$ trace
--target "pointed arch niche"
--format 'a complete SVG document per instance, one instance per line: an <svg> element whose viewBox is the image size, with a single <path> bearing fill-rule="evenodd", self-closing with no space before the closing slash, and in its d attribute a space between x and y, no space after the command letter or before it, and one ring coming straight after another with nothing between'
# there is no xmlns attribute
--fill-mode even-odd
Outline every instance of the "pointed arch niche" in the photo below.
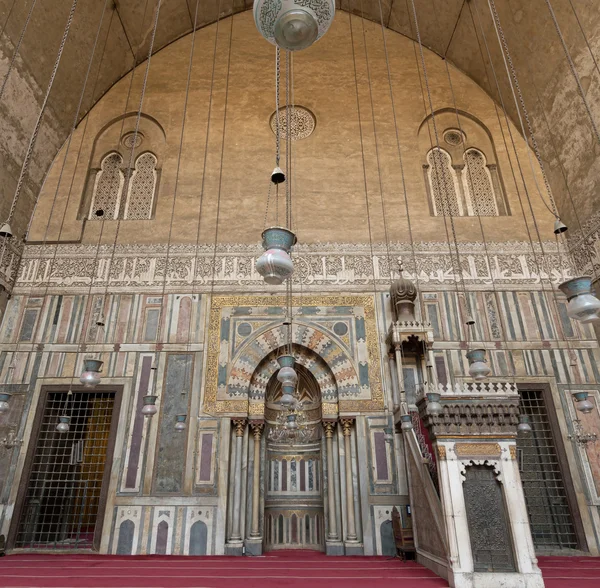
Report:
<svg viewBox="0 0 600 588"><path fill-rule="evenodd" d="M435 136L431 115L424 121L419 130L419 145L430 212L431 216L503 216L511 214L497 161L497 156L491 133L483 123L468 113L447 109L435 112L435 120L439 141L439 146L435 144Z"/></svg>
<svg viewBox="0 0 600 588"><path fill-rule="evenodd" d="M87 179L80 203L78 219L97 220L149 220L154 217L165 146L165 133L158 121L148 115L142 114L139 121L139 126L136 133L137 113L128 113L109 122L103 127L95 138L89 165Z"/></svg>

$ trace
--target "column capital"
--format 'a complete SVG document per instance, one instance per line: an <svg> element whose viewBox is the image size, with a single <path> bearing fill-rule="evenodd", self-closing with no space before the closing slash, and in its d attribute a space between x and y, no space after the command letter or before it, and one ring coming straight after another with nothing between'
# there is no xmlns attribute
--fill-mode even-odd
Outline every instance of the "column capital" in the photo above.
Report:
<svg viewBox="0 0 600 588"><path fill-rule="evenodd" d="M323 420L322 425L323 423L323 427L325 434L326 438L332 438L334 434L337 421L335 420Z"/></svg>
<svg viewBox="0 0 600 588"><path fill-rule="evenodd" d="M253 421L252 419L249 423L255 440L260 440L261 438L264 426L264 421Z"/></svg>
<svg viewBox="0 0 600 588"><path fill-rule="evenodd" d="M236 437L242 437L244 434L245 428L247 423L247 419L232 419L232 422L235 428L236 433Z"/></svg>
<svg viewBox="0 0 600 588"><path fill-rule="evenodd" d="M351 434L352 427L355 421L354 417L347 417L349 418L344 418L340 419L343 428L343 432L344 436L350 436Z"/></svg>

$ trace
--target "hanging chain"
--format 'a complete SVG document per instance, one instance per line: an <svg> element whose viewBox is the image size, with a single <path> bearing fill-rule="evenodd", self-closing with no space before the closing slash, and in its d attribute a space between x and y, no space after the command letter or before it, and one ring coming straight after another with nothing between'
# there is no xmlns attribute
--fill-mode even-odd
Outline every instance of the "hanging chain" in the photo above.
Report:
<svg viewBox="0 0 600 588"><path fill-rule="evenodd" d="M34 131L30 140L24 161L20 174L8 217L8 223L12 219L23 185L40 128L42 120L61 59L70 29L78 0L73 0L73 2L65 28L57 56L54 65L43 102L34 128Z"/></svg>
<svg viewBox="0 0 600 588"><path fill-rule="evenodd" d="M291 130L291 118L290 95L290 52L286 50L286 82L285 97L286 119L286 174L287 180L285 184L286 189L285 194L285 216L286 228L291 229L291 209L290 172L291 150L292 135Z"/></svg>
<svg viewBox="0 0 600 588"><path fill-rule="evenodd" d="M275 114L276 126L276 166L279 167L280 163L280 119L279 114L280 92L280 48L276 46L275 87L275 98L276 110Z"/></svg>
<svg viewBox="0 0 600 588"><path fill-rule="evenodd" d="M11 73L19 53L20 49L24 36L29 24L33 11L36 4L37 0L33 0L31 5L23 27L20 34L18 41L16 45L7 71L4 78L2 85L0 89L0 100L2 99L8 79ZM2 33L5 31L3 29ZM12 13L12 7L11 10ZM9 15L10 18L10 12ZM8 23L8 17L7 20Z"/></svg>
<svg viewBox="0 0 600 588"><path fill-rule="evenodd" d="M448 200L447 188L446 181L444 181L444 217L449 216L457 263L454 267L454 260L450 243L449 248L451 263L461 285L466 305L467 315L471 317L471 309L470 300L467 295L465 282L461 264L461 260L453 215ZM429 105L437 149L440 149L440 143L430 87L425 61L415 4L414 0L411 0L413 16L417 41L419 47L421 63ZM434 159L434 171L438 168L435 158Z"/></svg>
<svg viewBox="0 0 600 588"><path fill-rule="evenodd" d="M600 143L600 133L590 107L584 91L578 74L567 46L552 6L549 0L545 0L551 15L553 22L555 28L560 40L572 74L575 80L589 118L598 142ZM592 57L597 68L597 63L592 52ZM577 21L579 21L576 14Z"/></svg>
<svg viewBox="0 0 600 588"><path fill-rule="evenodd" d="M542 197L543 203L557 219L558 215L557 209L553 195L545 170L544 165L529 117L528 111L525 104L516 72L504 33L495 4L494 0L488 0L489 5L493 16L494 22L504 50L503 57L508 64L514 84L513 95L515 88L517 93L519 102L525 119L531 140L531 144L539 164L545 187L551 203L552 208L550 209ZM517 106L517 112L524 138L527 142L527 137L520 112ZM535 171L532 166L534 181L541 197L541 192L537 183ZM528 158L530 152L527 150Z"/></svg>

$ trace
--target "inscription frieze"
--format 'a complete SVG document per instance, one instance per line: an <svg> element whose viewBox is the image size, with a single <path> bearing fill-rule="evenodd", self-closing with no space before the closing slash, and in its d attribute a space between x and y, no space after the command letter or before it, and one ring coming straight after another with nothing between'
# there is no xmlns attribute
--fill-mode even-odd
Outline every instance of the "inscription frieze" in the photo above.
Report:
<svg viewBox="0 0 600 588"><path fill-rule="evenodd" d="M209 245L170 245L167 264L167 245L118 245L113 253L112 245L101 246L64 244L60 245L25 245L15 288L16 292L48 288L50 292L67 289L84 292L90 288L101 290L108 286L114 291L129 291L138 287L147 291L162 290L183 292L187 289L203 292L213 288L217 291L243 287L247 291L264 291L265 285L255 268L255 260L261 253L259 245L220 245L216 251ZM345 288L386 287L395 276L399 258L404 262L404 276L430 287L449 287L458 281L458 268L454 268L446 242L415 243L414 252L408 244L391 243L389 257L384 244L374 244L373 249L367 244L317 244L297 246L294 251L295 269L294 282L308 291ZM556 243L544 243L543 267L539 268L536 261L542 259L538 250L534 256L528 242L487 243L487 253L482 243L465 243L460 246L462 280L472 287L527 285L534 288L551 282L557 284L571 276L564 254L558 255Z"/></svg>

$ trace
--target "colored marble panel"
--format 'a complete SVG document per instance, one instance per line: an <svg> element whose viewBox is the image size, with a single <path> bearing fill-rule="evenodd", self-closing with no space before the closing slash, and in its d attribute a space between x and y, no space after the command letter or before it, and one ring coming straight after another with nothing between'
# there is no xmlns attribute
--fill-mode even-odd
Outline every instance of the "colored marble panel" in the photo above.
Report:
<svg viewBox="0 0 600 588"><path fill-rule="evenodd" d="M187 414L189 393L193 370L193 356L189 354L168 354L166 372L161 399L161 409L158 447L156 453L156 462L154 484L154 490L158 493L178 493L182 491L185 468L185 437L175 430L176 414Z"/></svg>
<svg viewBox="0 0 600 588"><path fill-rule="evenodd" d="M142 441L144 416L141 411L143 406L143 396L147 394L153 358L150 356L142 358L142 363L140 379L140 385L137 397L129 457L127 469L125 488L130 489L134 489L136 485L138 469L140 461Z"/></svg>
<svg viewBox="0 0 600 588"><path fill-rule="evenodd" d="M133 521L129 520L124 520L119 527L119 531L117 547L117 555L131 555L133 551L133 541L135 529L135 525Z"/></svg>
<svg viewBox="0 0 600 588"><path fill-rule="evenodd" d="M388 463L386 449L385 437L383 432L375 432L373 435L374 443L377 479L379 481L387 481L389 477Z"/></svg>
<svg viewBox="0 0 600 588"><path fill-rule="evenodd" d="M145 327L144 334L144 341L155 341L157 336L158 328L158 323L160 315L160 309L148 309L146 315Z"/></svg>
<svg viewBox="0 0 600 588"><path fill-rule="evenodd" d="M190 532L189 551L189 555L206 555L207 551L207 525L202 521L196 521L191 527Z"/></svg>
<svg viewBox="0 0 600 588"><path fill-rule="evenodd" d="M34 327L37 319L38 311L37 309L27 309L24 314L20 334L19 341L31 341L33 336Z"/></svg>
<svg viewBox="0 0 600 588"><path fill-rule="evenodd" d="M204 433L202 436L200 452L200 458L199 481L202 482L211 482L212 461L213 433Z"/></svg>
<svg viewBox="0 0 600 588"><path fill-rule="evenodd" d="M168 538L169 526L166 521L162 521L158 524L157 533L156 546L155 553L159 555L167 555L167 542Z"/></svg>
<svg viewBox="0 0 600 588"><path fill-rule="evenodd" d="M395 540L393 531L392 520L387 520L382 523L380 527L381 545L381 555L394 557L397 554Z"/></svg>

